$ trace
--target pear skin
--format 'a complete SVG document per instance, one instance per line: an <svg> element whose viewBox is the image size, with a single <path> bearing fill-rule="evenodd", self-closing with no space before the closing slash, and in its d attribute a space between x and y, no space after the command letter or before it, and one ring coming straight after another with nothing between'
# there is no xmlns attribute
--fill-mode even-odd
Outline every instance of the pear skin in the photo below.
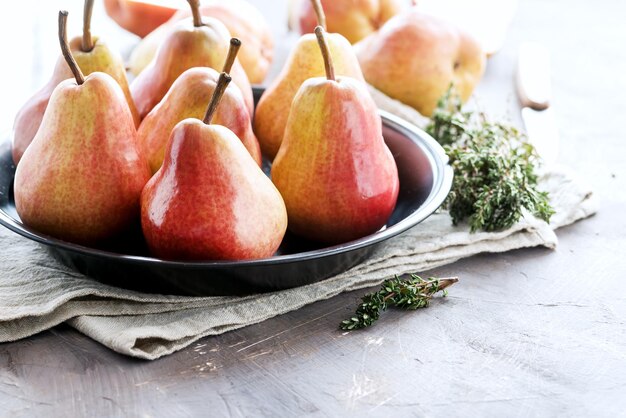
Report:
<svg viewBox="0 0 626 418"><path fill-rule="evenodd" d="M94 46L92 50L86 52L81 49L81 38L75 37L70 42L70 47L73 55L79 66L85 75L87 75L97 71L107 73L115 79L121 87L131 112L135 126L138 127L141 120L131 95L125 67L122 57L118 52L109 48L107 44L101 41L98 37L94 37Z"/></svg>
<svg viewBox="0 0 626 418"><path fill-rule="evenodd" d="M138 218L140 193L150 175L147 164L138 151L134 121L121 87L112 77L104 73L96 72L86 77L83 84L78 85L74 79L65 80L54 89L42 121L41 126L17 167L14 186L16 210L24 224L38 231L63 240L86 245L90 245L112 237L125 230Z"/></svg>
<svg viewBox="0 0 626 418"><path fill-rule="evenodd" d="M333 244L351 241L373 233L385 225L395 206L399 189L398 173L394 158L383 140L381 119L364 83L348 77L338 77L336 81L323 78L311 78L302 85L293 101L287 124L283 143L273 163L271 171L272 179L285 201L289 218L289 228L293 233L312 240Z"/></svg>
<svg viewBox="0 0 626 418"><path fill-rule="evenodd" d="M33 139L38 130L52 92L61 81L71 78L72 74L62 56L60 56L55 67L53 74L50 80L44 87L25 103L16 116L13 128L13 136L12 153L14 162L18 164L24 152ZM116 52L110 49L105 43L94 37L95 47L90 51L82 51L81 46L82 37L74 37L70 43L70 48L83 74L88 75L94 72L103 72L112 76L118 83L122 89L133 118L136 128L140 121L138 112L131 96L124 65L121 56Z"/></svg>
<svg viewBox="0 0 626 418"><path fill-rule="evenodd" d="M407 2L403 0L355 0L349 1L321 0L326 18L326 28L329 32L342 34L351 43L357 42L376 30L392 17L406 8ZM318 22L310 0L302 0L297 10L297 18L300 28L300 33L312 33Z"/></svg>
<svg viewBox="0 0 626 418"><path fill-rule="evenodd" d="M287 226L287 213L281 196L269 179L261 170L240 141L231 131L221 125L207 125L196 119L186 119L175 126L168 143L163 166L146 185L141 198L141 216L144 235L152 253L161 258L176 260L242 260L263 258L272 256L280 245Z"/></svg>
<svg viewBox="0 0 626 418"><path fill-rule="evenodd" d="M161 3L148 2L131 0L104 0L104 6L107 14L119 25L123 28L143 38L148 35L160 25L169 20L177 11L177 7Z"/></svg>
<svg viewBox="0 0 626 418"><path fill-rule="evenodd" d="M272 160L277 153L282 141L291 104L293 99L302 83L309 78L323 76L325 72L324 67L324 60L320 54L315 35L307 34L302 36L294 47L287 61L280 74L266 90L259 101L254 117L254 130L260 144L263 154ZM337 74L348 76L364 81L359 65L349 42L342 36L338 34L327 34L328 42Z"/></svg>
<svg viewBox="0 0 626 418"><path fill-rule="evenodd" d="M484 73L486 56L478 42L467 32L440 18L421 12L415 7L409 11L399 14L391 19L377 32L370 35L354 46L364 75L367 82L390 97L412 107L425 116L431 116L439 100L452 82L463 101L467 100Z"/></svg>
<svg viewBox="0 0 626 418"><path fill-rule="evenodd" d="M224 24L232 36L241 39L242 45L238 58L249 79L250 83L259 84L263 82L270 68L274 53L274 42L271 30L262 13L250 3L244 0L230 0L226 2L212 2L201 6L200 11L203 16L216 18ZM159 46L165 37L176 25L179 20L189 17L192 13L187 9L180 9L167 22L159 26L141 40L133 50L129 58L128 65L130 70L135 76L142 72L154 57Z"/></svg>
<svg viewBox="0 0 626 418"><path fill-rule="evenodd" d="M131 92L139 113L142 119L161 101L174 82L185 70L195 67L207 67L221 70L228 53L230 34L224 25L216 19L203 17L203 26L195 27L191 19L182 20L173 31L169 33L159 48L156 55L147 68L138 75L131 85ZM250 114L255 110L250 82L237 59L234 64L230 73L235 83L241 90Z"/></svg>
<svg viewBox="0 0 626 418"><path fill-rule="evenodd" d="M12 136L12 154L13 162L17 165L25 151L32 141L38 130L49 102L52 93L59 83L73 76L64 59L60 57L55 66L54 71L50 80L24 104L18 112L14 121Z"/></svg>
<svg viewBox="0 0 626 418"><path fill-rule="evenodd" d="M171 133L176 124L184 119L191 118L202 119L213 94L219 75L214 69L197 67L185 71L174 83L164 98L144 119L138 131L138 140L141 150L148 161L153 174L161 167L165 153L165 149ZM216 124L226 126L240 139L259 167L262 161L260 148L251 126L251 118L240 90L231 83L226 90L216 111L214 118Z"/></svg>
<svg viewBox="0 0 626 418"><path fill-rule="evenodd" d="M251 83L258 84L263 82L270 68L274 54L274 41L271 28L262 13L251 3L241 0L230 0L226 2L219 2L207 3L201 7L201 11L204 15L214 17L223 22L233 36L242 40L242 46L238 58Z"/></svg>

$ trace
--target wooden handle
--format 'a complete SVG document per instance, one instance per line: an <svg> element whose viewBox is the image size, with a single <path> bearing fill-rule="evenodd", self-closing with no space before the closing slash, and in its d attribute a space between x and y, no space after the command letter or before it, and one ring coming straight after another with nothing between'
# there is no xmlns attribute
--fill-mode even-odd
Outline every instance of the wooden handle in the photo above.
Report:
<svg viewBox="0 0 626 418"><path fill-rule="evenodd" d="M518 95L523 106L538 110L543 110L549 107L551 98L550 63L550 55L548 50L545 46L535 43L523 43L520 47L519 52L517 74L517 85Z"/></svg>

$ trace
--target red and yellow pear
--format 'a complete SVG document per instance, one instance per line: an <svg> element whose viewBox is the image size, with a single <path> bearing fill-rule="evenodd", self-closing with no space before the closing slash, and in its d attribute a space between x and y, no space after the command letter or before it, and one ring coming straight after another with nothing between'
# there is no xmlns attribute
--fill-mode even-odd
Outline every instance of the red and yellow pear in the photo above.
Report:
<svg viewBox="0 0 626 418"><path fill-rule="evenodd" d="M274 81L266 90L260 99L256 109L253 124L262 151L268 158L273 159L280 148L287 122L288 112L293 99L303 82L312 77L324 76L324 62L319 52L319 48L314 34L307 34L302 36L294 47L281 72ZM336 74L352 77L363 82L363 77L357 60L349 42L341 34L328 34L328 40L329 50L335 65ZM318 0L314 0L320 23L324 25L324 14Z"/></svg>
<svg viewBox="0 0 626 418"><path fill-rule="evenodd" d="M439 100L452 83L463 100L467 100L484 73L486 56L477 40L466 31L443 19L420 11L417 7L392 18L378 31L370 35L354 46L364 75L367 82L390 97L400 101L427 116L431 116Z"/></svg>
<svg viewBox="0 0 626 418"><path fill-rule="evenodd" d="M242 47L239 53L238 58L251 83L258 84L263 82L270 68L274 52L274 42L270 27L261 12L246 0L230 0L226 2L218 1L205 2L201 5L200 10L202 16L218 19L226 26L232 36L242 40ZM167 22L159 26L141 40L133 50L129 58L128 64L130 71L137 76L148 65L155 55L159 46L180 20L192 16L189 8L176 11ZM137 12L136 19L141 26L145 21L145 16Z"/></svg>
<svg viewBox="0 0 626 418"><path fill-rule="evenodd" d="M103 2L107 14L123 28L141 37L147 36L160 25L168 21L177 10L175 5L156 3L144 0L104 0Z"/></svg>
<svg viewBox="0 0 626 418"><path fill-rule="evenodd" d="M88 75L97 71L106 73L112 76L122 88L136 126L139 126L139 117L130 93L124 64L120 55L111 49L100 39L91 35L90 26L93 4L93 0L86 0L84 5L83 32L82 37L75 37L70 42L70 48L77 63L84 75ZM71 78L72 74L64 58L60 55L51 78L47 84L24 104L16 116L13 128L13 145L12 149L13 161L17 164L38 130L51 95L56 86L62 81Z"/></svg>
<svg viewBox="0 0 626 418"><path fill-rule="evenodd" d="M53 91L39 130L17 166L14 187L16 211L24 224L40 232L64 240L86 245L96 244L122 232L138 219L141 192L150 175L147 165L138 152L134 122L123 92L118 83L108 74L95 72L85 77L73 58L65 33L67 12L59 12L59 36L63 54L75 78L62 81Z"/></svg>
<svg viewBox="0 0 626 418"><path fill-rule="evenodd" d="M143 232L151 252L159 258L177 260L241 260L271 257L280 245L287 226L287 214L283 200L275 187L233 132L224 126L212 124L212 119L230 77L222 72L203 120L191 118L179 122L172 131L167 147L163 165L147 184L143 191L141 199L141 215Z"/></svg>
<svg viewBox="0 0 626 418"><path fill-rule="evenodd" d="M364 83L349 77L336 77L323 29L319 26L315 31L324 57L326 77L311 78L300 87L292 103L283 142L272 166L271 175L286 204L289 220L289 228L293 233L312 240L334 244L354 240L375 232L385 225L394 209L399 191L398 173L394 158L384 142L382 134L382 121Z"/></svg>
<svg viewBox="0 0 626 418"><path fill-rule="evenodd" d="M219 73L211 68L201 67L196 67L185 71L174 83L162 101L144 118L138 131L138 141L143 153L147 160L153 173L161 167L165 153L166 146L172 131L178 122L188 118L201 119L205 113L207 105L210 101L219 79ZM253 158L260 166L262 162L260 148L251 126L251 117L240 90L235 85L230 85L226 89L214 116L214 122L230 129L242 142ZM229 73L241 43L238 39L233 38L226 63L222 72Z"/></svg>
<svg viewBox="0 0 626 418"><path fill-rule="evenodd" d="M406 8L408 4L406 0L321 0L326 16L327 31L341 34L354 44L376 30L392 17ZM315 11L309 0L296 0L292 10L295 15L291 20L296 22L301 33L312 33L317 24Z"/></svg>
<svg viewBox="0 0 626 418"><path fill-rule="evenodd" d="M218 20L211 18L204 18L199 14L199 0L188 0L193 16L192 20L186 19L179 22L175 29L170 32L159 48L156 55L147 68L138 75L131 85L131 92L140 115L142 119L160 102L175 81L185 70L195 67L207 67L217 69L221 67L227 56L230 34L224 25ZM251 114L254 110L254 103L250 83L239 61L235 60L231 73L235 84L240 88Z"/></svg>

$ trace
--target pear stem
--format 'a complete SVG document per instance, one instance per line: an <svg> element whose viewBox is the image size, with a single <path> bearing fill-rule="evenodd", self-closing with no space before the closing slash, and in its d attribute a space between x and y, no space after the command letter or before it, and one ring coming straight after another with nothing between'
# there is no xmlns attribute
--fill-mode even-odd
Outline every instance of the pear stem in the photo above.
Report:
<svg viewBox="0 0 626 418"><path fill-rule="evenodd" d="M334 67L328 44L325 35L325 30L320 26L315 27L315 34L317 38L320 49L324 60L326 76L328 80L335 81Z"/></svg>
<svg viewBox="0 0 626 418"><path fill-rule="evenodd" d="M83 21L83 28L82 43L81 48L83 52L88 52L92 50L94 46L90 29L94 0L85 0L84 4Z"/></svg>
<svg viewBox="0 0 626 418"><path fill-rule="evenodd" d="M205 115L203 121L206 125L211 125L214 114L225 91L228 85L232 79L227 73L223 72L220 75Z"/></svg>
<svg viewBox="0 0 626 418"><path fill-rule="evenodd" d="M241 41L237 38L231 38L230 45L227 57L222 71L228 74L230 74L233 65L237 55L238 51L241 46Z"/></svg>
<svg viewBox="0 0 626 418"><path fill-rule="evenodd" d="M324 10L320 0L311 0L311 2L317 18L317 22L319 26L322 26L326 31L326 19Z"/></svg>
<svg viewBox="0 0 626 418"><path fill-rule="evenodd" d="M62 53L63 56L71 70L75 78L78 85L82 85L85 80L84 76L80 69L71 52L67 39L67 22L68 12L64 10L59 11L58 20L58 35Z"/></svg>
<svg viewBox="0 0 626 418"><path fill-rule="evenodd" d="M199 0L188 0L188 2L191 8L191 10L193 17L193 21L194 27L199 27L203 26L201 13L200 12L199 8L200 4L199 5Z"/></svg>

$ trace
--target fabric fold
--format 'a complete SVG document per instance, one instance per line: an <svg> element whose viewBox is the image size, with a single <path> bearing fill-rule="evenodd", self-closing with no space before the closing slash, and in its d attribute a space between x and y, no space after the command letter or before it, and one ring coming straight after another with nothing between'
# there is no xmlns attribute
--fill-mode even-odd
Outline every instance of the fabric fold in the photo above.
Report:
<svg viewBox="0 0 626 418"><path fill-rule="evenodd" d="M540 188L549 192L556 213L550 225L528 215L507 231L469 233L466 225L452 226L448 212L439 211L417 226L385 243L365 262L339 275L314 284L276 292L242 297L190 297L148 294L117 288L91 279L64 266L51 257L44 247L4 229L0 229L0 245L3 255L0 271L0 342L13 341L30 336L64 322L111 349L126 355L151 360L175 352L203 337L218 334L257 323L317 301L330 298L340 293L373 286L396 274L427 271L479 253L507 251L518 248L541 246L552 249L558 242L554 229L592 215L597 209L592 193L573 178L571 172L554 166L540 177Z"/></svg>

